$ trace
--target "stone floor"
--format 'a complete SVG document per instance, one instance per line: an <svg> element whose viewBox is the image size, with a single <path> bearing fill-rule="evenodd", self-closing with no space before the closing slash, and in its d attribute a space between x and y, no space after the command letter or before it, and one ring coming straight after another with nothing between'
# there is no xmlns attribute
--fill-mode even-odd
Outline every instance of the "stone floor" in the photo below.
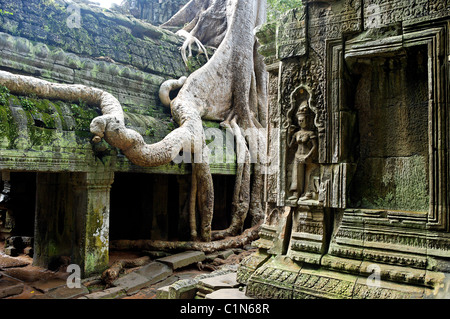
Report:
<svg viewBox="0 0 450 319"><path fill-rule="evenodd" d="M23 254L16 257L5 256L0 246L0 299L147 299L168 298L169 286L171 291L175 291L176 298L210 298L227 296L231 299L246 299L242 288L235 280L237 265L243 258L253 252L253 248L230 250L207 255L197 252L181 253L167 256L161 252L146 252L145 255L150 255L151 261L147 264L141 267L126 269L114 283L112 287L106 287L99 276L83 279L80 288L68 288L67 279L71 273L67 272L67 264L62 264L58 270L53 271L37 267L32 265L32 258ZM110 252L110 266L117 260L142 257L142 255L134 252ZM184 292L179 294L176 290L179 285ZM224 292L215 292L225 288L231 289ZM190 284L191 290L187 289L186 283ZM208 297L213 291L217 294ZM217 280L210 279L217 276Z"/></svg>

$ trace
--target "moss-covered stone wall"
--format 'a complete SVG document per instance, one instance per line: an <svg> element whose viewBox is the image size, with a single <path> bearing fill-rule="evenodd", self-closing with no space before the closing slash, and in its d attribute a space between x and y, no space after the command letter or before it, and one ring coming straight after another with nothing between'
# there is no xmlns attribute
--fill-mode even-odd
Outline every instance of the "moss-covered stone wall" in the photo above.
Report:
<svg viewBox="0 0 450 319"><path fill-rule="evenodd" d="M160 84L166 80L189 74L190 70L184 65L179 50L183 40L176 35L131 17L79 3L61 1L39 0L11 2L0 0L0 69L16 73L33 76L57 83L78 84L95 87L113 94L122 105L127 126L139 132L147 143L153 143L161 140L177 126L171 119L170 110L161 105L158 95ZM42 100L32 96L11 96L4 88L0 88L0 150L1 156L0 169L13 169L37 171L56 171L60 170L89 171L93 161L109 159L113 161L112 169L120 171L169 173L184 174L188 172L189 165L172 164L156 168L140 168L132 164L121 154L104 143L93 150L90 140L89 124L92 119L100 114L100 110L81 101L76 103ZM229 174L234 172L234 165L220 163L213 168L214 173ZM70 18L79 13L79 28ZM211 126L205 122L205 127Z"/></svg>
<svg viewBox="0 0 450 319"><path fill-rule="evenodd" d="M146 0L144 1L128 0L126 8L137 18L141 19L150 23L154 25L160 25L167 21L185 5L190 0L167 0L163 1L157 0Z"/></svg>
<svg viewBox="0 0 450 319"><path fill-rule="evenodd" d="M92 119L100 114L100 110L96 107L89 105L82 101L75 103L43 99L32 96L18 96L10 94L6 87L0 85L0 169L36 171L72 171L84 172L94 170L97 161L110 167L112 171L181 174L187 174L190 170L189 165L173 163L153 168L142 168L131 163L116 149L104 142L98 145L91 143L92 135L89 130L89 126ZM153 143L161 139L177 126L168 117L157 119L147 114L134 113L127 109L124 113L126 125L139 132L147 143ZM234 153L225 153L229 148L225 143L223 153L211 153L212 171L219 174L233 174L235 170ZM226 154L228 163L221 163L218 154ZM205 129L218 125L211 122L204 122Z"/></svg>
<svg viewBox="0 0 450 319"><path fill-rule="evenodd" d="M182 43L182 39L169 32L131 17L115 13L106 9L91 7L81 3L74 3L58 0L42 0L16 1L0 0L0 7L2 13L0 17L0 31L58 48L81 56L98 57L108 57L117 62L130 65L147 72L168 77L178 77L185 74L185 69L178 48Z"/></svg>
<svg viewBox="0 0 450 319"><path fill-rule="evenodd" d="M157 143L178 126L171 119L170 109L163 107L158 96L160 86L165 80L187 75L205 61L194 56L195 63L186 68L179 50L184 40L174 34L128 16L73 1L57 0L0 1L0 70L39 78L51 82L67 84L79 84L100 89L110 93L118 99L124 111L125 125L141 134L147 143ZM62 256L70 256L71 262L80 265L83 276L103 271L108 265L110 202L110 190L114 182L114 173L129 173L172 174L171 179L178 181L177 175L185 175L180 180L188 178L191 166L185 163L172 163L159 167L145 168L132 164L120 151L105 143L93 144L89 127L92 120L102 113L98 106L90 105L84 101L70 102L43 99L33 95L11 94L6 87L0 85L0 172L36 172L36 195L30 201L37 199L35 212L35 265L49 267ZM160 199L152 207L152 239L169 234L160 230L168 225L165 221L168 217L167 211L179 212L188 193L188 182L181 191L179 208L174 201L165 206ZM211 165L211 173L229 175L235 174L234 149L232 145L228 149L227 159L233 162L223 163L219 160L224 152L211 153L218 163ZM205 122L203 127L219 129L218 123ZM167 187L163 196L169 196ZM132 223L142 222L132 219Z"/></svg>

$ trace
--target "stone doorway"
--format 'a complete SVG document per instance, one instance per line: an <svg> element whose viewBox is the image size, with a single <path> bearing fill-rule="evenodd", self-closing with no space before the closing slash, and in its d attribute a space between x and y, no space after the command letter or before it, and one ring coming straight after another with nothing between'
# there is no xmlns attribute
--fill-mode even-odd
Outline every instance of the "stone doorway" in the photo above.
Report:
<svg viewBox="0 0 450 319"><path fill-rule="evenodd" d="M357 115L358 144L356 154L357 167L350 191L350 207L356 208L397 210L427 212L429 208L429 162L428 158L429 144L428 128L429 116L427 51L425 46L410 47L394 57L384 56L360 59L353 65L350 71L355 84L354 109Z"/></svg>

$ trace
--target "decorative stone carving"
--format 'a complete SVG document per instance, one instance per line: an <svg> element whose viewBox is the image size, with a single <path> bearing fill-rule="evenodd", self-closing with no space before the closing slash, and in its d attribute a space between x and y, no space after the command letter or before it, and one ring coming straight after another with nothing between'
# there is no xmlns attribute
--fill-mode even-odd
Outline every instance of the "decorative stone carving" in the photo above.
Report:
<svg viewBox="0 0 450 319"><path fill-rule="evenodd" d="M292 209L289 207L285 207L280 209L276 208L272 209L268 215L265 222L261 227L259 234L260 237L257 241L253 242L253 245L259 248L263 249L267 249L269 253L276 255L285 254L287 247L287 240L289 240L289 233L291 225L292 213Z"/></svg>
<svg viewBox="0 0 450 319"><path fill-rule="evenodd" d="M278 29L277 46L277 58L281 60L284 59L303 55L307 54L307 41L308 39L306 35L306 12L303 7L291 10L283 16L282 21Z"/></svg>
<svg viewBox="0 0 450 319"><path fill-rule="evenodd" d="M325 213L323 208L319 206L301 204L297 207L292 217L292 230L290 238L289 247L287 254L293 261L304 262L311 264L320 264L320 259L326 248L327 223Z"/></svg>
<svg viewBox="0 0 450 319"><path fill-rule="evenodd" d="M295 115L298 125L298 127L293 124L289 125L287 137L288 141L288 149L293 147L296 149L292 164L292 171L289 189L291 195L288 200L298 204L304 201L314 200L318 199L319 178L317 161L318 159L318 143L317 130L313 123L314 115L310 107L311 99L311 94L303 87L299 87L291 94L291 108L288 112L288 122L291 122L291 114L296 111Z"/></svg>
<svg viewBox="0 0 450 319"><path fill-rule="evenodd" d="M250 268L246 268L247 294L257 298L433 298L446 295L450 269L450 231L448 145L450 138L448 127L448 65L450 49L446 40L449 36L450 6L447 1L359 0L307 0L301 10L291 12L278 24L277 53L281 61L277 77L273 68L271 73L278 82L277 102L269 105L271 117L280 119L269 122L269 128L279 128L279 143L276 148L268 148L268 156L279 157L279 172L276 176L277 195L274 191L274 177L268 177L271 203L258 245L260 251L273 256L249 274ZM369 279L375 276L379 280L375 286ZM302 24L294 20L300 17L305 20ZM245 263L251 264L252 256Z"/></svg>
<svg viewBox="0 0 450 319"><path fill-rule="evenodd" d="M247 295L255 298L270 299L292 299L293 289L293 285L297 277L300 267L289 259L284 257L278 257L267 262L257 269L252 275L247 285Z"/></svg>

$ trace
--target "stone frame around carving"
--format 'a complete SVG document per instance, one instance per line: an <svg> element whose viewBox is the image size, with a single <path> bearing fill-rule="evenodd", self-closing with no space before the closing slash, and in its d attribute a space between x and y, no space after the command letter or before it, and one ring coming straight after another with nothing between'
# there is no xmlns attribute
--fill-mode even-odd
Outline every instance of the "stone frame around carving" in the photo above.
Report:
<svg viewBox="0 0 450 319"><path fill-rule="evenodd" d="M404 30L404 34L375 40L371 39L355 39L344 42L340 39L327 40L326 73L327 84L326 91L326 107L328 114L326 145L326 152L325 156L328 163L350 163L348 144L351 138L348 133L348 125L349 109L346 104L346 93L345 69L354 59L394 53L405 48L421 45L427 46L428 56L428 84L429 104L428 108L429 134L429 190L430 200L426 223L427 229L450 232L449 206L450 202L450 171L448 153L450 141L450 132L448 102L450 98L448 89L449 81L449 36L450 22L440 23L414 26L410 26ZM404 212L406 218L418 218L412 213ZM349 208L344 204L341 208Z"/></svg>

